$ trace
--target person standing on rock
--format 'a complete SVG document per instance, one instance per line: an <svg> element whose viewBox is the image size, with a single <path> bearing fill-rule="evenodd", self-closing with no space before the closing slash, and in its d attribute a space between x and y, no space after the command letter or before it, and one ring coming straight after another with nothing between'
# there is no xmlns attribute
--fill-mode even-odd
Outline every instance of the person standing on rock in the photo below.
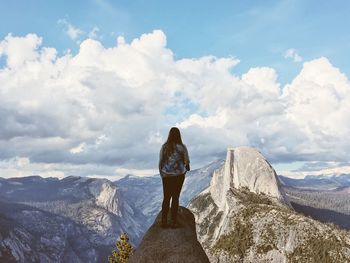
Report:
<svg viewBox="0 0 350 263"><path fill-rule="evenodd" d="M179 197L184 180L186 172L190 170L190 161L186 145L182 141L180 132L178 128L172 127L169 132L167 140L161 147L159 159L159 170L163 185L162 219L161 224L162 228L170 227L174 228L178 227L177 216L179 204ZM171 207L171 220L169 225L167 221L170 202L172 198Z"/></svg>

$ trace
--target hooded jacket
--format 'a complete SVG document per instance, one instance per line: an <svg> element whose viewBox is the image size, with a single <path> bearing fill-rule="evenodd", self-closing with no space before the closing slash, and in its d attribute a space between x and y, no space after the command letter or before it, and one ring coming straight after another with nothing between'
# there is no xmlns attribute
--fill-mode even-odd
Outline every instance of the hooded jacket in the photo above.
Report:
<svg viewBox="0 0 350 263"><path fill-rule="evenodd" d="M185 144L176 144L174 148L174 150L169 156L165 156L165 145L163 144L160 151L159 162L159 170L161 177L175 176L183 174L190 170L190 162L188 153L187 148Z"/></svg>

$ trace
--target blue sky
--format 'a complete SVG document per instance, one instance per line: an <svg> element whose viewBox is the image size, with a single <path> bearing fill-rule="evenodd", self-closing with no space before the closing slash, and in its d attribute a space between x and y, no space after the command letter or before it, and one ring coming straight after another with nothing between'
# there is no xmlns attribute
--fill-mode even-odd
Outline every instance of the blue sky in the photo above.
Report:
<svg viewBox="0 0 350 263"><path fill-rule="evenodd" d="M350 38L350 3L346 1L286 0L280 1L129 1L90 0L81 1L12 1L0 2L0 119L3 124L0 128L0 173L15 176L37 173L49 176L61 176L70 174L104 176L122 176L129 172L140 175L156 174L159 147L166 137L170 126L181 127L195 169L224 156L227 146L249 145L262 151L278 170L309 169L342 166L350 166L350 145L348 141L350 110L350 66L349 62Z"/></svg>
<svg viewBox="0 0 350 263"><path fill-rule="evenodd" d="M350 41L350 23L349 19L350 3L342 0L328 1L307 0L265 1L120 1L97 0L76 1L23 1L13 0L2 4L0 11L0 39L4 38L10 32L16 35L23 35L33 31L44 38L44 45L54 47L62 52L69 48L74 52L78 48L77 44L67 37L57 20L65 19L74 26L87 32L96 26L100 29L101 41L105 46L115 45L115 39L117 35L123 35L128 41L146 32L150 32L154 29L160 29L164 31L168 40L168 47L172 49L177 58L190 57L199 57L205 55L214 55L220 57L233 56L238 58L242 61L235 69L237 73L242 73L251 67L260 66L272 66L277 70L280 82L285 83L291 80L301 68L300 64L284 58L285 51L290 48L294 48L306 60L325 56L344 73L350 75L349 57Z"/></svg>

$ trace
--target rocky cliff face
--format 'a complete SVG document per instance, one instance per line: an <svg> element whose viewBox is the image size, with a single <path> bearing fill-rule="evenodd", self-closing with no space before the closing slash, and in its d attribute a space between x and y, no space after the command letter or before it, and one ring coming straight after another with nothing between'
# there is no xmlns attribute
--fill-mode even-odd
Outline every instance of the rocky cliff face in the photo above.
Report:
<svg viewBox="0 0 350 263"><path fill-rule="evenodd" d="M59 180L55 178L42 178L38 176L8 179L1 181L0 192L0 214L3 220L0 224L0 261L6 255L7 261L26 262L102 262L106 260L120 234L125 231L129 233L132 243L136 246L146 229L142 223L145 219L144 215L124 198L113 183L108 180L76 177L72 176ZM11 222L9 232L4 226ZM38 260L44 258L48 260Z"/></svg>
<svg viewBox="0 0 350 263"><path fill-rule="evenodd" d="M70 176L60 180L56 178L43 178L39 176L5 179L0 177L0 230L0 262L64 262L103 262L110 253L117 239L122 232L127 232L133 245L138 245L147 229L151 226L160 209L163 195L161 179L159 175L148 177L129 176L113 183L108 180L83 177ZM180 200L180 204L187 205L190 199L209 186L213 171L223 164L222 160L187 173Z"/></svg>
<svg viewBox="0 0 350 263"><path fill-rule="evenodd" d="M122 207L119 196L118 195L116 187L109 181L107 180L93 180L89 185L89 190L94 197L95 199L95 204L105 209L109 212L114 214L118 216L122 216Z"/></svg>
<svg viewBox="0 0 350 263"><path fill-rule="evenodd" d="M198 239L204 248L211 262L346 262L350 257L350 237L348 232L339 229L333 225L324 224L297 213L292 209L288 200L281 187L274 170L260 153L254 149L246 147L228 148L225 164L214 172L210 186L191 201L188 207L194 214L196 219Z"/></svg>
<svg viewBox="0 0 350 263"><path fill-rule="evenodd" d="M203 249L197 239L195 227L195 222L193 214L187 209L183 207L179 207L178 221L182 227L174 229L164 229L160 228L161 214L160 212L153 224L146 233L140 245L134 254L130 259L130 263L177 263L181 262L192 263L210 263Z"/></svg>
<svg viewBox="0 0 350 263"><path fill-rule="evenodd" d="M225 210L228 204L227 205L226 193L230 188L234 188L238 189L244 187L248 188L251 192L258 193L264 193L289 206L291 206L281 186L277 176L273 168L260 152L252 148L242 146L244 147L228 148L225 163L218 170L214 171L209 190L214 201L221 210Z"/></svg>
<svg viewBox="0 0 350 263"><path fill-rule="evenodd" d="M89 237L89 230L71 220L61 216L55 215L29 206L18 204L0 202L0 262L69 262L76 263L89 262L91 263L104 261L107 251L105 246L92 242Z"/></svg>

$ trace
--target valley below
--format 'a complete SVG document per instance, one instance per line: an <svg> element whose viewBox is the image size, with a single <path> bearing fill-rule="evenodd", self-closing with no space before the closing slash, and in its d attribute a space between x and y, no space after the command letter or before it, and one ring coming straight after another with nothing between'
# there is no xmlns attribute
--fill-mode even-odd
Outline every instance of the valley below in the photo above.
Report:
<svg viewBox="0 0 350 263"><path fill-rule="evenodd" d="M304 247L312 236L318 243L313 245L334 251L322 256L327 259L340 260L335 262L345 262L350 254L350 202L350 174L345 174L330 176L307 176L303 179L295 179L276 174L272 167L258 152L251 148L245 147L229 150L226 158L187 173L180 199L180 205L188 207L196 218L197 237L212 262L244 262L270 260L274 262L297 262L298 257L308 257L312 251ZM129 175L114 182L104 179L71 176L61 179L36 176L18 178L0 179L0 262L105 262L121 232L127 232L133 246L137 247L160 211L162 199L162 185L159 175L144 177ZM238 238L247 234L250 240L243 242ZM313 232L304 232L303 228L312 229ZM239 228L244 232L236 232Z"/></svg>

